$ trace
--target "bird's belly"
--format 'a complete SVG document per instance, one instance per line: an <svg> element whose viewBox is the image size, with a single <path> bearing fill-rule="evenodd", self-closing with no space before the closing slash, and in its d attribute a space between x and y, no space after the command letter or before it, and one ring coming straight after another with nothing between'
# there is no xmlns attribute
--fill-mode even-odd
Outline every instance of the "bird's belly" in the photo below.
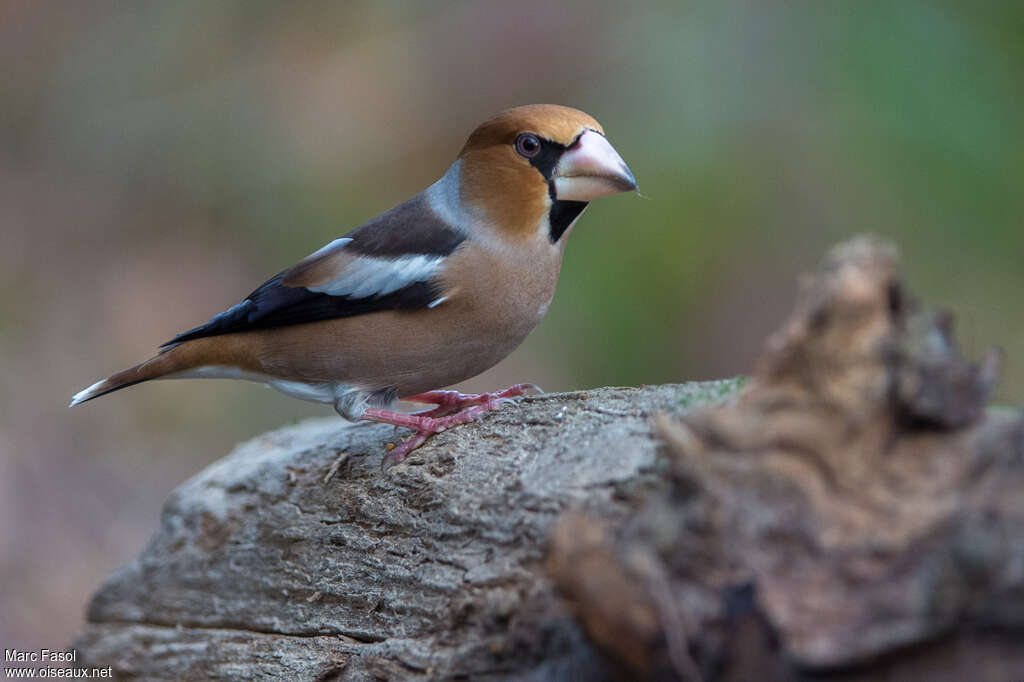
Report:
<svg viewBox="0 0 1024 682"><path fill-rule="evenodd" d="M494 366L514 350L537 325L539 304L535 304L530 315L506 308L503 315L466 315L456 308L381 312L362 316L263 331L267 339L260 361L263 380L288 394L302 399L329 402L328 385L341 385L376 391L393 388L402 397L448 386L472 377ZM324 392L323 396L309 394L310 390Z"/></svg>
<svg viewBox="0 0 1024 682"><path fill-rule="evenodd" d="M388 368L376 379L396 388L400 397L411 395L451 385L473 377L493 367L515 350L535 327L539 320L535 313L525 316L506 310L503 320L485 320L477 316L453 320L419 336L420 343L410 344L404 341L395 343Z"/></svg>

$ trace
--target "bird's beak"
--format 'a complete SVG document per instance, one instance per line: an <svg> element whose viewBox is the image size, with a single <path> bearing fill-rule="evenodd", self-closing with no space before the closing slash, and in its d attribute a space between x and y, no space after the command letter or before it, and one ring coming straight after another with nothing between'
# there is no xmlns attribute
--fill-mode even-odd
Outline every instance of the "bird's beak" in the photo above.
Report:
<svg viewBox="0 0 1024 682"><path fill-rule="evenodd" d="M555 170L553 177L556 200L586 201L620 192L635 190L637 186L634 176L621 157L602 134L587 129L563 154Z"/></svg>

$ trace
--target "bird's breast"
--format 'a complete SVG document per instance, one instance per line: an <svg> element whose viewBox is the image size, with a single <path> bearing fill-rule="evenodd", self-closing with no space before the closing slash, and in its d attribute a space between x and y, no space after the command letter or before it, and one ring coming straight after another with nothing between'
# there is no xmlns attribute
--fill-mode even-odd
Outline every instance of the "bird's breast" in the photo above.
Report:
<svg viewBox="0 0 1024 682"><path fill-rule="evenodd" d="M536 325L546 313L554 294L561 265L561 251L553 247L545 240L537 240L539 244L508 251L467 250L453 255L452 262L443 279L445 288L453 293L450 297L452 312L462 311L468 323L485 333L522 340Z"/></svg>
<svg viewBox="0 0 1024 682"><path fill-rule="evenodd" d="M413 313L423 321L419 340L422 346L401 354L408 358L419 357L403 364L414 381L398 381L399 395L406 395L453 384L470 378L494 366L517 348L534 329L546 313L554 294L561 262L561 254L553 249L537 250L530 258L516 261L514 256L491 253L456 253L444 279L446 299L434 309Z"/></svg>

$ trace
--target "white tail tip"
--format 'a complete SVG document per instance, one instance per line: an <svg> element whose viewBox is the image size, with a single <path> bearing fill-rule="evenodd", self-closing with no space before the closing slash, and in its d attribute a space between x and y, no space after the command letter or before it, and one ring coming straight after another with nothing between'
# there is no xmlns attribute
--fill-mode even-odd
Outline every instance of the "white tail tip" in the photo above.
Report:
<svg viewBox="0 0 1024 682"><path fill-rule="evenodd" d="M102 393L105 387L106 379L104 379L95 383L87 388L74 395L68 407L73 407Z"/></svg>

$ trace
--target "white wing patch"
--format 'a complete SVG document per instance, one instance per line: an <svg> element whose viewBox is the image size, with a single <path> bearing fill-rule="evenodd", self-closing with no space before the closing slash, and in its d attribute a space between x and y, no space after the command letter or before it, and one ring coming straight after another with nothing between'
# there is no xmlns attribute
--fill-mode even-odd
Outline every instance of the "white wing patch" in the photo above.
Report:
<svg viewBox="0 0 1024 682"><path fill-rule="evenodd" d="M401 256L393 259L362 256L348 265L338 277L322 285L307 287L310 291L338 296L349 296L353 298L363 298L384 296L416 282L427 281L439 273L445 256L421 255Z"/></svg>
<svg viewBox="0 0 1024 682"><path fill-rule="evenodd" d="M335 239L308 256L307 259L312 259L336 248L340 248L353 241L352 238L343 237Z"/></svg>

